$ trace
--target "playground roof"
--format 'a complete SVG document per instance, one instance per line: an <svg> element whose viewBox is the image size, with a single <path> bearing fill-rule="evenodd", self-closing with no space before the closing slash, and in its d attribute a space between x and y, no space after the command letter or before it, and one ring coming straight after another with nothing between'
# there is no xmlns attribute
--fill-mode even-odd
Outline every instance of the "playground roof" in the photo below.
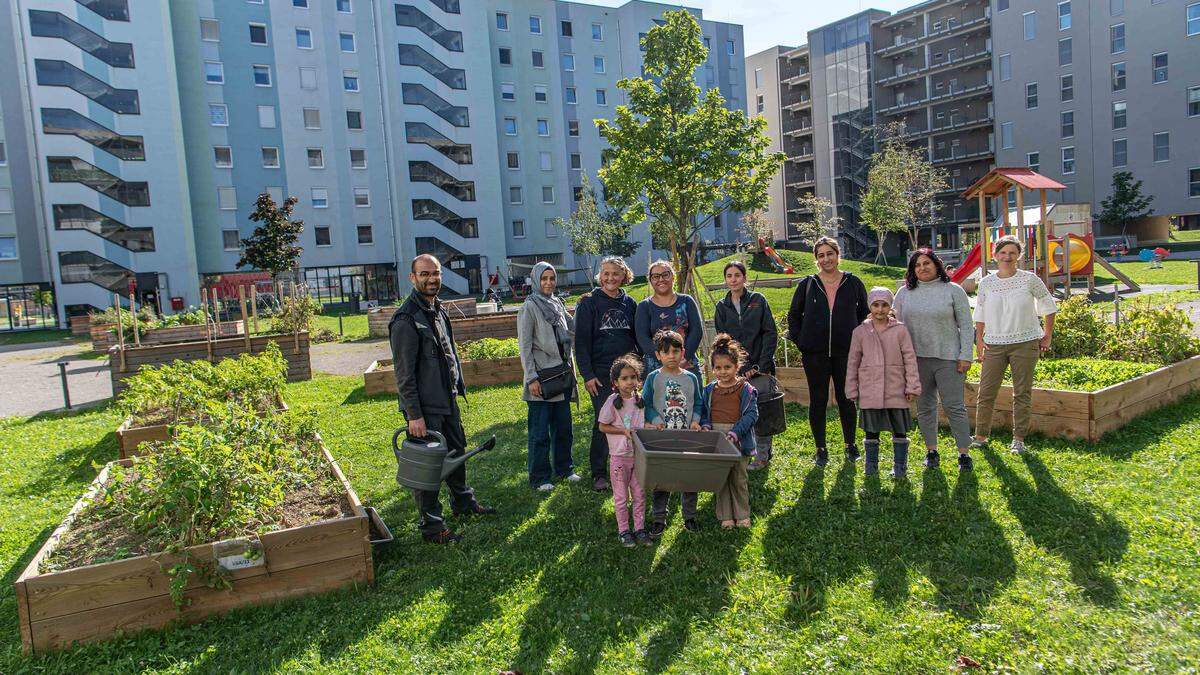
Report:
<svg viewBox="0 0 1200 675"><path fill-rule="evenodd" d="M1011 185L1018 185L1027 190L1046 189L1065 190L1065 185L1025 167L997 167L971 185L963 194L964 198L973 198L981 194L988 197L992 197L1005 194Z"/></svg>

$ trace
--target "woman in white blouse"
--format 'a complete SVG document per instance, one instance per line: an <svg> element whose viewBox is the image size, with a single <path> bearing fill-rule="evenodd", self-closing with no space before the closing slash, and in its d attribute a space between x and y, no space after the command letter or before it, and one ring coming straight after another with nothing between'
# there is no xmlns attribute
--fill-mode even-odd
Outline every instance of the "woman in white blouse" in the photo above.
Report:
<svg viewBox="0 0 1200 675"><path fill-rule="evenodd" d="M1005 372L1010 364L1012 368L1013 408L1013 438L1010 448L1014 454L1025 451L1024 441L1029 425L1034 370L1041 352L1048 350L1051 344L1056 304L1045 285L1035 273L1016 268L1024 249L1020 240L1012 236L1003 236L994 243L993 254L999 269L985 276L980 282L973 316L976 330L976 354L982 365L976 408L976 426L973 447L985 447L990 434L995 400Z"/></svg>

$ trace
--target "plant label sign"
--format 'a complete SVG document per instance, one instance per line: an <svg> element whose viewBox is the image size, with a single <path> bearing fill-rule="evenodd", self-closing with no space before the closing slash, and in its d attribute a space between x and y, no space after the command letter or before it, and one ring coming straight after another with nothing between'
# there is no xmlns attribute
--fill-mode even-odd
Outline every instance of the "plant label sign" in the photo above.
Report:
<svg viewBox="0 0 1200 675"><path fill-rule="evenodd" d="M213 543L213 555L221 569L228 571L232 571L266 565L261 541L239 538Z"/></svg>

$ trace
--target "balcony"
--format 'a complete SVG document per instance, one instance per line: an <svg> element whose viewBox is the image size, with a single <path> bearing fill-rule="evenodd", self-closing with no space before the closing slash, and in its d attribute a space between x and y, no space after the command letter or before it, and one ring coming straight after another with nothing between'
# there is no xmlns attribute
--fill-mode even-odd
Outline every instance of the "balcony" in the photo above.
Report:
<svg viewBox="0 0 1200 675"><path fill-rule="evenodd" d="M102 18L114 21L128 22L129 18L128 5L127 0L75 0L76 3L88 9Z"/></svg>
<svg viewBox="0 0 1200 675"><path fill-rule="evenodd" d="M957 55L953 58L946 58L941 61L912 69L906 69L893 75L878 79L875 84L893 86L914 79L928 75L936 74L952 68L963 67L989 61L992 53L990 44L986 47L968 54Z"/></svg>
<svg viewBox="0 0 1200 675"><path fill-rule="evenodd" d="M797 111L806 108L811 107L811 96L806 93L802 94L789 96L784 96L781 102L781 109L788 111Z"/></svg>
<svg viewBox="0 0 1200 675"><path fill-rule="evenodd" d="M990 9L985 9L982 14L963 17L948 17L939 29L931 30L928 34L907 37L902 36L891 44L877 48L874 53L878 56L884 56L898 54L916 47L921 44L967 33L984 28L990 25L991 14Z"/></svg>
<svg viewBox="0 0 1200 675"><path fill-rule="evenodd" d="M56 230L85 230L133 252L156 251L153 230L149 227L131 227L85 205L79 204L53 204L53 217Z"/></svg>
<svg viewBox="0 0 1200 675"><path fill-rule="evenodd" d="M402 99L404 104L422 106L426 108L451 124L458 127L469 127L469 111L465 106L454 106L423 85L411 83L402 83Z"/></svg>
<svg viewBox="0 0 1200 675"><path fill-rule="evenodd" d="M40 10L29 10L30 34L36 37L57 38L68 42L110 66L117 68L133 68L135 63L132 44L120 42L111 42L60 13Z"/></svg>
<svg viewBox="0 0 1200 675"><path fill-rule="evenodd" d="M940 125L936 125L929 129L923 129L908 131L903 135L907 139L911 139L957 131L961 131L992 126L994 118L989 113L979 117L968 119L955 119Z"/></svg>
<svg viewBox="0 0 1200 675"><path fill-rule="evenodd" d="M989 81L980 84L964 87L955 87L943 93L932 96L923 96L897 103L887 107L877 109L876 114L886 115L926 105L984 94L991 92L992 85Z"/></svg>
<svg viewBox="0 0 1200 675"><path fill-rule="evenodd" d="M417 122L406 122L405 126L406 136L406 141L411 144L425 144L458 164L472 164L472 150L470 145L456 143L425 123Z"/></svg>
<svg viewBox="0 0 1200 675"><path fill-rule="evenodd" d="M941 165L947 165L971 161L983 158L994 156L994 150L989 143L987 146L974 146L951 148L947 151L940 152L935 150L930 159L934 164Z"/></svg>
<svg viewBox="0 0 1200 675"><path fill-rule="evenodd" d="M807 63L797 65L793 65L789 62L785 62L780 71L780 80L783 85L793 85L808 81L811 77L811 73Z"/></svg>
<svg viewBox="0 0 1200 675"><path fill-rule="evenodd" d="M77 157L49 156L47 162L50 182L75 182L86 186L128 206L150 206L150 201L148 183L125 181Z"/></svg>
<svg viewBox="0 0 1200 675"><path fill-rule="evenodd" d="M436 186L451 196L461 201L475 201L475 187L473 182L459 180L431 163L424 161L409 161L409 180L415 182L427 182Z"/></svg>
<svg viewBox="0 0 1200 675"><path fill-rule="evenodd" d="M418 46L403 44L398 45L399 53L399 61L401 65L420 67L434 77L450 88L460 90L466 90L466 79L464 70L450 67Z"/></svg>
<svg viewBox="0 0 1200 675"><path fill-rule="evenodd" d="M813 121L809 118L794 118L790 119L785 119L781 126L781 130L784 135L797 136L811 133L813 128Z"/></svg>
<svg viewBox="0 0 1200 675"><path fill-rule="evenodd" d="M117 89L67 62L59 60L35 59L36 76L38 85L67 87L119 114L140 114L140 107L137 89Z"/></svg>
<svg viewBox="0 0 1200 675"><path fill-rule="evenodd" d="M124 294L128 289L129 281L134 278L134 272L103 257L87 251L59 252L60 277L63 283L91 283L115 293Z"/></svg>
<svg viewBox="0 0 1200 675"><path fill-rule="evenodd" d="M123 136L73 110L58 108L42 108L43 133L54 135L73 135L90 144L122 160L138 161L145 160L143 136Z"/></svg>
<svg viewBox="0 0 1200 675"><path fill-rule="evenodd" d="M435 201L427 199L412 199L412 216L414 220L430 220L434 221L463 238L479 238L477 218L463 218Z"/></svg>
<svg viewBox="0 0 1200 675"><path fill-rule="evenodd" d="M430 38L450 51L463 52L463 41L461 32L447 29L436 21L413 6L397 4L395 8L395 17L397 26L412 27L418 29Z"/></svg>

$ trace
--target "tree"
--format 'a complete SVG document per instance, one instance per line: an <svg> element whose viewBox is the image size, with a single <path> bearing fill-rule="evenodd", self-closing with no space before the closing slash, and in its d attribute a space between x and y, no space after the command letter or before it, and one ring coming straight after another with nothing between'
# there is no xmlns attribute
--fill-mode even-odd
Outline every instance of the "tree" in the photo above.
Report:
<svg viewBox="0 0 1200 675"><path fill-rule="evenodd" d="M761 250L760 240L768 245L774 242L774 232L772 224L758 208L742 214L739 230L748 237L752 250L757 251Z"/></svg>
<svg viewBox="0 0 1200 675"><path fill-rule="evenodd" d="M936 195L949 189L946 171L933 166L924 148L915 148L904 139L905 123L898 121L885 124L875 130L880 143L880 150L873 154L871 174L887 182L887 189L898 199L897 203L890 205L904 227L888 231L907 231L912 249L917 247L918 232L920 228L933 225L941 208ZM871 186L868 178L868 191Z"/></svg>
<svg viewBox="0 0 1200 675"><path fill-rule="evenodd" d="M258 196L255 209L249 217L251 221L259 223L250 237L243 239L243 252L237 264L238 268L248 267L269 272L273 282L278 282L280 275L295 269L303 249L297 244L299 235L303 230L303 220L291 220L292 209L297 201L296 197L288 197L281 206L277 206L266 191Z"/></svg>
<svg viewBox="0 0 1200 675"><path fill-rule="evenodd" d="M608 200L631 225L648 219L653 238L665 243L679 271L677 286L682 291L690 280L701 229L707 220L725 210L746 211L765 206L770 180L785 159L782 153L768 153L764 118L748 119L744 112L726 109L724 99L717 89L710 89L702 98L694 76L708 56L697 20L685 10L664 12L665 23L651 28L641 43L645 51L643 77L621 79L617 84L628 96L629 104L617 106L613 120L596 119L600 134L610 144L608 165L599 170L609 196Z"/></svg>
<svg viewBox="0 0 1200 675"><path fill-rule="evenodd" d="M1101 202L1100 221L1111 226L1120 226L1124 235L1130 221L1151 215L1155 211L1151 206L1154 197L1140 193L1144 182L1135 179L1131 172L1123 171L1114 174L1112 178L1112 194Z"/></svg>
<svg viewBox="0 0 1200 675"><path fill-rule="evenodd" d="M605 254L614 240L627 236L628 232L620 218L605 217L600 211L588 177L585 173L582 177L581 197L572 215L568 219L556 218L555 223L571 240L572 251L585 258L589 271L594 271L595 258Z"/></svg>
<svg viewBox="0 0 1200 675"><path fill-rule="evenodd" d="M868 188L860 200L860 220L876 233L878 245L876 262L882 261L886 265L885 242L889 232L904 232L908 230L905 220L908 208L904 201L904 185L900 169L895 165L902 160L898 155L877 156L868 175Z"/></svg>
<svg viewBox="0 0 1200 675"><path fill-rule="evenodd" d="M834 209L831 201L812 194L807 194L796 200L800 209L809 211L812 215L811 220L798 222L794 226L800 241L810 246L821 236L827 236L836 237L841 220Z"/></svg>

